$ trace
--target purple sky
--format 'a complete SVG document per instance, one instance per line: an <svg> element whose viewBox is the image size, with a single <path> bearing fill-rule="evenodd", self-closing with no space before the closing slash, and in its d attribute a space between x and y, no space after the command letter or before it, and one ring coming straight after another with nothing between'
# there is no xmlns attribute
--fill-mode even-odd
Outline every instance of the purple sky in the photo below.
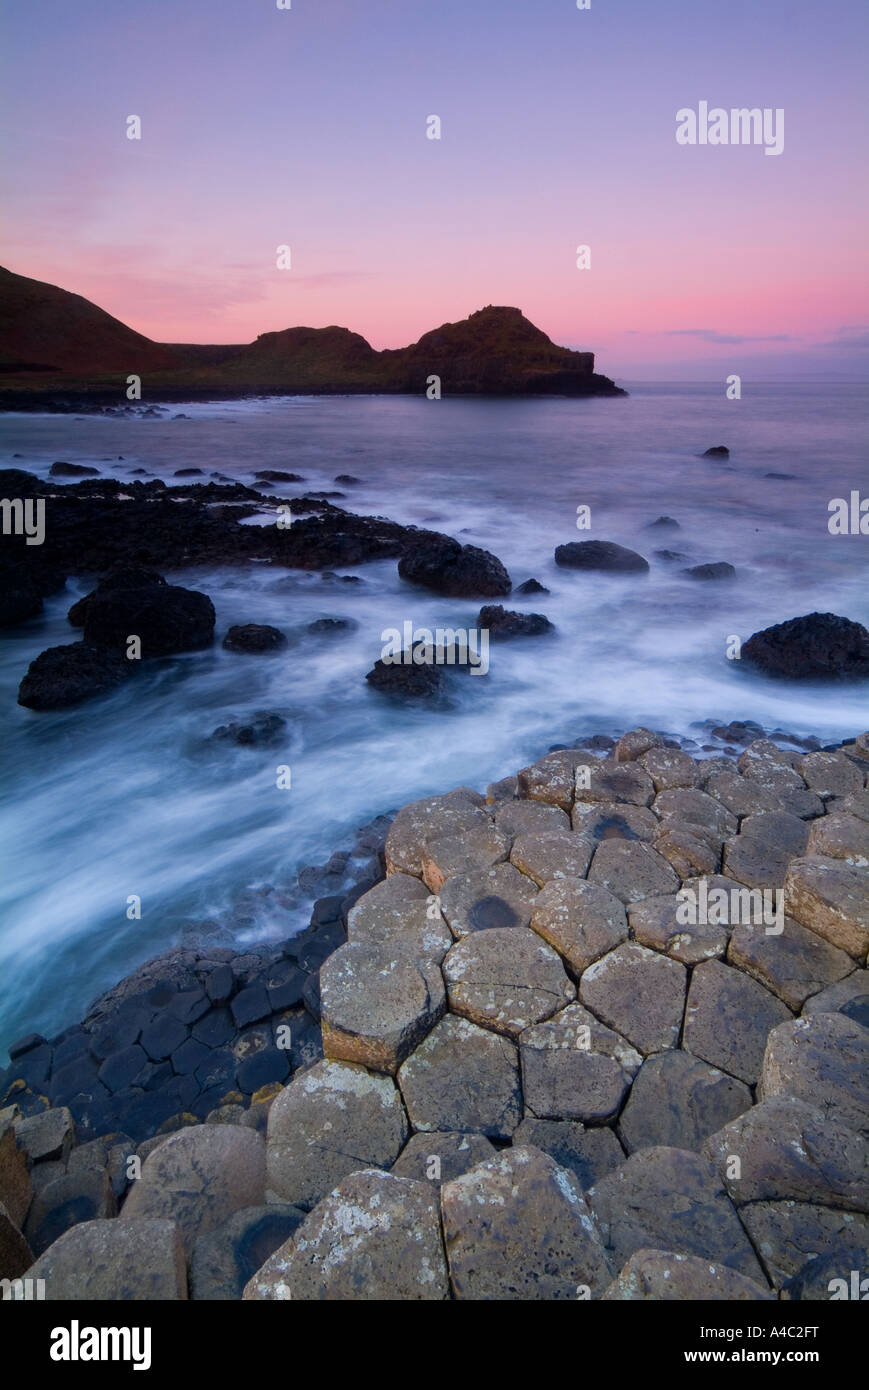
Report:
<svg viewBox="0 0 869 1390"><path fill-rule="evenodd" d="M865 81L869 12L865 0L593 0L587 12L570 0L294 0L288 12L268 0L146 0L128 5L97 0L10 0L5 10L2 115L11 148L3 169L4 265L85 295L138 330L160 340L234 342L296 324L350 326L378 347L399 346L486 303L515 304L559 342L595 350L600 370L616 376L696 379L823 374L862 380L869 351ZM675 112L699 104L785 110L785 140L779 157L756 145L679 146ZM126 139L126 117L142 117L142 141ZM276 269L277 245L291 245L292 270ZM591 270L576 269L576 247L591 246ZM425 138L429 115L442 119L441 141Z"/></svg>

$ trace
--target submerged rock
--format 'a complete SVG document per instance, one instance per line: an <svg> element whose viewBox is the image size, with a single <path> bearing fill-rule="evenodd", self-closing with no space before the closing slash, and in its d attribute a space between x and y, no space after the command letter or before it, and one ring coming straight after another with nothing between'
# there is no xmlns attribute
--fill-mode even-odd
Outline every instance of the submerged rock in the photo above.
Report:
<svg viewBox="0 0 869 1390"><path fill-rule="evenodd" d="M714 446L704 451L701 457L708 458L730 458L730 452L728 446Z"/></svg>
<svg viewBox="0 0 869 1390"><path fill-rule="evenodd" d="M556 547L555 560L560 567L620 573L648 572L649 568L648 562L636 552L612 542L591 540L582 542L572 542Z"/></svg>
<svg viewBox="0 0 869 1390"><path fill-rule="evenodd" d="M815 612L777 624L754 634L742 647L742 659L749 665L771 676L789 679L813 679L844 680L869 678L869 631L861 624L835 614Z"/></svg>
<svg viewBox="0 0 869 1390"><path fill-rule="evenodd" d="M114 689L133 674L133 665L122 657L84 642L48 648L32 662L19 687L18 704L39 711L55 710L72 706Z"/></svg>
<svg viewBox="0 0 869 1390"><path fill-rule="evenodd" d="M727 562L713 562L686 568L682 572L694 579L707 581L733 578L736 574L735 568Z"/></svg>
<svg viewBox="0 0 869 1390"><path fill-rule="evenodd" d="M401 578L445 596L456 597L495 597L508 594L512 587L510 577L500 560L489 552L474 546L461 544L450 537L433 532L420 532L407 548L399 563L398 570Z"/></svg>
<svg viewBox="0 0 869 1390"><path fill-rule="evenodd" d="M488 630L491 636L503 639L524 636L536 636L554 630L554 626L545 615L533 613L527 614L507 610L501 605L487 605L480 609L477 619L477 626Z"/></svg>
<svg viewBox="0 0 869 1390"><path fill-rule="evenodd" d="M288 645L286 636L279 630L270 625L246 624L244 625L235 625L229 628L222 644L224 648L230 651L254 654L270 653L283 649Z"/></svg>

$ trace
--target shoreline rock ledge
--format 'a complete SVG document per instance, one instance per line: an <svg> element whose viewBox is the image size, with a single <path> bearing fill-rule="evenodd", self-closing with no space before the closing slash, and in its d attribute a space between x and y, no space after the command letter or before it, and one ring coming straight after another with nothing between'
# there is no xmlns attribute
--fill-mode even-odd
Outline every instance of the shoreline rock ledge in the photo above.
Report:
<svg viewBox="0 0 869 1390"><path fill-rule="evenodd" d="M229 1103L137 1144L113 1134L78 1144L70 1109L58 1106L23 1117L8 1098L0 1120L0 1276L44 1278L51 1298L388 1299L827 1300L834 1274L869 1266L869 733L834 749L800 752L759 737L734 756L695 759L661 734L635 728L609 749L562 748L480 793L464 787L402 807L385 835L385 876L346 907L346 939L318 961L322 1049L264 1092L253 1109ZM68 1205L88 1193L90 1219L69 1221Z"/></svg>

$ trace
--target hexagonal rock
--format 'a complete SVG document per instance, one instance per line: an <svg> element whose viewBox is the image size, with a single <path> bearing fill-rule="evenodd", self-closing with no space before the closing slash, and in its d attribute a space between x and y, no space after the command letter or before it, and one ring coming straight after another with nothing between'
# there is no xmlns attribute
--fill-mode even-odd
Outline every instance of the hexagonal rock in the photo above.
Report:
<svg viewBox="0 0 869 1390"><path fill-rule="evenodd" d="M721 840L736 833L738 826L737 818L719 801L707 793L696 788L664 790L655 797L652 808L664 823L673 822L695 832L704 832Z"/></svg>
<svg viewBox="0 0 869 1390"><path fill-rule="evenodd" d="M812 823L807 848L808 855L841 859L853 867L869 868L869 821L848 812L836 812L817 819Z"/></svg>
<svg viewBox="0 0 869 1390"><path fill-rule="evenodd" d="M446 795L427 798L406 805L397 814L388 832L385 849L387 873L403 872L422 877L425 843L441 836L459 834L466 830L490 827L491 819L487 811L470 799L469 792L459 790Z"/></svg>
<svg viewBox="0 0 869 1390"><path fill-rule="evenodd" d="M509 1039L478 1027L466 1020L447 1014L398 1071L398 1080L411 1123L416 1130L429 1131L443 1130L481 1133L494 1138L509 1138L521 1118L522 1099L517 1048Z"/></svg>
<svg viewBox="0 0 869 1390"><path fill-rule="evenodd" d="M704 790L724 805L734 816L741 817L764 811L776 811L782 809L782 803L778 795L772 790L751 779L745 778L733 768L731 770L715 773L705 781Z"/></svg>
<svg viewBox="0 0 869 1390"><path fill-rule="evenodd" d="M698 1154L670 1147L654 1147L641 1150L589 1190L588 1200L613 1261L622 1266L634 1253L647 1248L672 1250L726 1265L749 1278L764 1281L759 1264L721 1180L711 1162Z"/></svg>
<svg viewBox="0 0 869 1390"><path fill-rule="evenodd" d="M372 1301L387 1300L427 1301L447 1299L449 1287L440 1228L437 1192L429 1183L413 1181L367 1168L345 1178L311 1212L293 1238L278 1249L247 1285L243 1299Z"/></svg>
<svg viewBox="0 0 869 1390"><path fill-rule="evenodd" d="M577 1121L541 1119L527 1114L512 1135L513 1146L533 1146L547 1154L561 1167L573 1173L584 1191L623 1162L625 1154L612 1128L605 1126L587 1127Z"/></svg>
<svg viewBox="0 0 869 1390"><path fill-rule="evenodd" d="M636 763L617 763L607 758L587 765L588 771L586 776L582 777L578 768L575 789L575 804L585 809L591 809L597 803L625 803L643 807L651 806L655 793L654 784L648 774Z"/></svg>
<svg viewBox="0 0 869 1390"><path fill-rule="evenodd" d="M603 1301L776 1301L768 1286L738 1273L727 1265L711 1263L705 1258L656 1249L643 1249L635 1252L603 1295Z"/></svg>
<svg viewBox="0 0 869 1390"><path fill-rule="evenodd" d="M539 1300L576 1299L579 1288L587 1288L592 1298L598 1298L610 1281L612 1271L577 1178L539 1150L527 1146L509 1149L441 1188L441 1198L445 1243L452 1287L456 1299L489 1300Z"/></svg>
<svg viewBox="0 0 869 1390"><path fill-rule="evenodd" d="M349 942L327 958L320 971L321 1019L323 1050L328 1059L359 1063L377 1071L393 1073L446 1010L446 996L439 966L430 960L418 960L389 944L376 946Z"/></svg>
<svg viewBox="0 0 869 1390"><path fill-rule="evenodd" d="M568 878L583 878L589 866L594 848L594 843L572 831L549 831L521 835L514 841L510 855L511 863L541 888L550 881Z"/></svg>
<svg viewBox="0 0 869 1390"><path fill-rule="evenodd" d="M865 1215L822 1207L814 1204L789 1201L751 1203L741 1208L740 1215L745 1228L759 1254L768 1277L776 1289L802 1270L808 1260L838 1246L857 1247L864 1251L869 1249L869 1219ZM841 1266L841 1276L848 1278L850 1266Z"/></svg>
<svg viewBox="0 0 869 1390"><path fill-rule="evenodd" d="M520 770L518 774L518 791L520 796L527 799L556 805L569 812L573 804L574 798L575 769L577 765L588 765L595 761L594 755L586 750L568 749L548 754L536 763Z"/></svg>
<svg viewBox="0 0 869 1390"><path fill-rule="evenodd" d="M728 932L725 925L705 923L686 923L679 920L679 914L683 907L683 899L678 893L646 898L629 906L628 917L633 935L640 944L661 952L686 964L691 964L723 955L727 948ZM729 883L715 875L706 881L711 885Z"/></svg>
<svg viewBox="0 0 869 1390"><path fill-rule="evenodd" d="M56 1107L15 1121L13 1127L18 1147L24 1150L32 1163L54 1160L65 1162L76 1137L75 1125L70 1110L66 1107Z"/></svg>
<svg viewBox="0 0 869 1390"><path fill-rule="evenodd" d="M850 866L837 859L820 856L808 856L790 861L785 884L785 912L817 934L861 962L865 960L869 946L869 880L865 871Z"/></svg>
<svg viewBox="0 0 869 1390"><path fill-rule="evenodd" d="M414 955L440 961L453 942L453 938L436 905L430 905L431 895L420 880L409 875L396 873L376 885L358 899L348 913L347 933L349 942L377 945L387 943L405 948Z"/></svg>
<svg viewBox="0 0 869 1390"><path fill-rule="evenodd" d="M617 742L613 751L613 759L619 763L630 762L638 759L652 749L665 747L665 738L642 726L624 733Z"/></svg>
<svg viewBox="0 0 869 1390"><path fill-rule="evenodd" d="M177 1225L169 1219L143 1217L123 1220L105 1219L83 1222L62 1234L28 1271L28 1277L45 1280L45 1300L80 1302L186 1300L188 1295L185 1252Z"/></svg>
<svg viewBox="0 0 869 1390"><path fill-rule="evenodd" d="M802 1016L807 1017L818 1012L839 1012L858 1001L869 997L869 970L863 969L854 971L848 976L809 998L803 1006Z"/></svg>
<svg viewBox="0 0 869 1390"><path fill-rule="evenodd" d="M682 1046L696 1056L751 1085L756 1082L760 1074L767 1038L771 1029L791 1016L785 1004L761 985L740 971L717 960L709 960L695 967L689 987Z"/></svg>
<svg viewBox="0 0 869 1390"><path fill-rule="evenodd" d="M628 938L627 921L622 903L604 887L579 878L567 878L552 881L543 888L535 901L530 926L563 956L578 975L595 961Z"/></svg>
<svg viewBox="0 0 869 1390"><path fill-rule="evenodd" d="M748 1086L681 1050L672 1050L646 1058L635 1079L618 1127L620 1137L629 1154L646 1147L663 1146L699 1151L706 1139L725 1124L752 1106L753 1099Z"/></svg>
<svg viewBox="0 0 869 1390"><path fill-rule="evenodd" d="M845 796L852 792L859 791L863 786L863 773L844 753L817 751L804 755L799 759L797 767L808 787L824 799L833 796Z"/></svg>
<svg viewBox="0 0 869 1390"><path fill-rule="evenodd" d="M281 1203L272 1203L263 1206L246 1208L237 1212L220 1228L197 1239L190 1262L189 1283L190 1298L199 1301L233 1301L241 1299L246 1284L270 1256L296 1232L306 1214L298 1208Z"/></svg>
<svg viewBox="0 0 869 1390"><path fill-rule="evenodd" d="M39 1256L64 1232L80 1222L115 1217L117 1205L107 1172L102 1169L83 1169L78 1171L61 1172L54 1180L38 1187L23 1231L35 1255Z"/></svg>
<svg viewBox="0 0 869 1390"><path fill-rule="evenodd" d="M782 1024L770 1033L765 1053L757 1098L763 1101L777 1095L788 1095L804 1101L865 1137L869 1137L869 1030L840 1013L819 1013Z"/></svg>
<svg viewBox="0 0 869 1390"><path fill-rule="evenodd" d="M740 836L754 838L792 857L803 854L806 849L810 831L809 825L802 819L787 811L762 811L745 816L740 823Z"/></svg>
<svg viewBox="0 0 869 1390"><path fill-rule="evenodd" d="M618 839L601 841L596 850L588 874L589 881L599 883L626 905L647 897L675 892L680 886L680 879L666 860L645 842Z"/></svg>
<svg viewBox="0 0 869 1390"><path fill-rule="evenodd" d="M683 965L629 940L590 966L582 975L579 993L581 1002L607 1024L621 1034L644 1055L678 1045L684 1006L687 973Z"/></svg>
<svg viewBox="0 0 869 1390"><path fill-rule="evenodd" d="M854 815L864 821L869 821L869 788L863 791L850 794L844 798L831 800L828 804L828 812L839 811Z"/></svg>
<svg viewBox="0 0 869 1390"><path fill-rule="evenodd" d="M457 1132L434 1132L413 1134L391 1170L394 1176L429 1182L434 1190L444 1182L450 1181L496 1155L496 1149L483 1135Z"/></svg>
<svg viewBox="0 0 869 1390"><path fill-rule="evenodd" d="M733 1202L738 1206L751 1202L786 1199L869 1213L869 1145L866 1140L822 1111L794 1097L774 1096L749 1109L707 1139L702 1151L717 1166ZM733 1177L733 1157L739 1158L739 1177Z"/></svg>
<svg viewBox="0 0 869 1390"><path fill-rule="evenodd" d="M651 842L660 829L660 823L654 812L645 807L631 805L627 803L603 802L591 808L580 806L573 807L572 828L594 844L610 839L641 840Z"/></svg>
<svg viewBox="0 0 869 1390"><path fill-rule="evenodd" d="M269 1188L283 1201L309 1210L342 1179L362 1166L390 1167L403 1147L409 1132L401 1097L391 1077L372 1074L363 1067L324 1059L295 1077L273 1102L268 1117L266 1157Z"/></svg>
<svg viewBox="0 0 869 1390"><path fill-rule="evenodd" d="M696 827L683 826L674 821L666 822L654 839L653 846L656 852L668 862L681 879L703 875L715 875L721 866L721 854L719 842Z"/></svg>
<svg viewBox="0 0 869 1390"><path fill-rule="evenodd" d="M456 876L446 882L440 894L441 910L455 938L460 939L472 932L496 928L525 927L529 925L537 892L537 885L511 864L498 864L490 869Z"/></svg>
<svg viewBox="0 0 869 1390"><path fill-rule="evenodd" d="M475 932L453 946L444 959L443 970L451 1011L479 1025L515 1038L527 1027L549 1017L566 1003L575 998L575 988L569 979L558 954L535 933L525 928L506 928Z"/></svg>
<svg viewBox="0 0 869 1390"><path fill-rule="evenodd" d="M514 800L504 802L497 807L495 814L495 824L498 829L509 837L516 837L522 834L570 829L570 820L567 814L557 806L535 801Z"/></svg>
<svg viewBox="0 0 869 1390"><path fill-rule="evenodd" d="M641 1059L617 1035L599 1025L598 1021L582 1007L574 1005L566 1008L546 1022L526 1029L519 1039L524 1099L527 1109L537 1118L594 1121L607 1120L617 1112ZM629 1063L626 1067L617 1055L617 1051Z"/></svg>
<svg viewBox="0 0 869 1390"><path fill-rule="evenodd" d="M734 928L728 947L727 962L740 968L779 997L795 1012L799 1011L807 998L848 975L854 967L850 957L790 918L785 917L780 935L769 934L759 926L742 926Z"/></svg>
<svg viewBox="0 0 869 1390"><path fill-rule="evenodd" d="M423 880L433 893L438 893L446 879L457 874L488 868L507 859L511 845L510 838L490 824L487 828L465 830L459 834L449 835L426 841L423 853Z"/></svg>
<svg viewBox="0 0 869 1390"><path fill-rule="evenodd" d="M769 740L761 739L751 743L738 758L737 766L744 776L776 791L805 787L805 782L796 767L801 761L799 753L783 751Z"/></svg>
<svg viewBox="0 0 869 1390"><path fill-rule="evenodd" d="M190 1252L198 1236L217 1227L241 1207L264 1204L266 1171L265 1146L262 1135L247 1127L220 1125L195 1125L172 1134L145 1159L140 1177L133 1185L117 1220L122 1222L134 1218L160 1218L176 1221L186 1252Z"/></svg>
<svg viewBox="0 0 869 1390"><path fill-rule="evenodd" d="M722 859L724 873L750 888L783 888L790 861L792 857L788 852L770 845L755 837L738 835L725 842Z"/></svg>
<svg viewBox="0 0 869 1390"><path fill-rule="evenodd" d="M639 756L639 763L652 779L656 792L680 788L690 788L696 786L699 780L699 767L689 755L679 750L662 747L656 747Z"/></svg>

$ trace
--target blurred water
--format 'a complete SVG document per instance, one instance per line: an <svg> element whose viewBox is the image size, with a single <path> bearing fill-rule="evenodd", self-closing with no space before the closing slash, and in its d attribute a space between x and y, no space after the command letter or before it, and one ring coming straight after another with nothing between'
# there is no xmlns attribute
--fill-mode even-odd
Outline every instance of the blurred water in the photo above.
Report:
<svg viewBox="0 0 869 1390"><path fill-rule="evenodd" d="M784 687L751 676L724 657L725 640L812 610L833 611L869 624L869 538L829 536L827 502L856 488L869 495L866 394L856 387L763 386L730 403L708 386L630 386L627 400L422 400L406 398L307 398L170 407L162 418L6 415L0 463L45 475L53 459L90 463L117 478L140 466L169 482L179 466L251 481L257 468L286 468L307 480L276 492L335 489L335 474L358 475L341 506L449 532L497 553L517 584L533 574L552 592L508 604L549 615L557 635L492 647L488 676L456 680L450 709L389 703L364 683L388 626L473 626L480 604L428 595L399 581L394 561L359 567L360 586L265 566L187 570L166 577L209 593L218 612L215 647L151 667L109 698L64 713L36 714L16 705L16 687L29 662L45 647L77 638L65 612L91 585L77 580L47 602L44 617L6 633L0 646L0 697L5 715L0 942L0 1046L30 1027L51 1032L78 1018L88 1001L138 963L174 942L183 918L221 914L247 885L293 885L300 865L324 861L367 819L413 798L464 783L480 787L543 754L550 744L642 723L699 738L696 720L745 718L831 741L869 726L867 689ZM650 576L584 576L554 566L555 545L592 536L630 545L652 561ZM286 748L256 751L207 741L216 725L271 709L289 721ZM269 622L289 633L294 645L275 657L225 653L219 642L230 623ZM734 583L697 584L652 555L661 546L685 552L686 564L727 560L739 571ZM302 923L301 912L268 899L254 916L253 934L287 935ZM310 637L304 625L323 616L351 617L359 626L338 636ZM644 529L662 512L680 521L678 532ZM729 444L730 463L698 458L706 447ZM592 532L575 530L579 504L592 507ZM125 918L127 896L142 896L142 921ZM275 786L280 763L292 765L292 789Z"/></svg>

